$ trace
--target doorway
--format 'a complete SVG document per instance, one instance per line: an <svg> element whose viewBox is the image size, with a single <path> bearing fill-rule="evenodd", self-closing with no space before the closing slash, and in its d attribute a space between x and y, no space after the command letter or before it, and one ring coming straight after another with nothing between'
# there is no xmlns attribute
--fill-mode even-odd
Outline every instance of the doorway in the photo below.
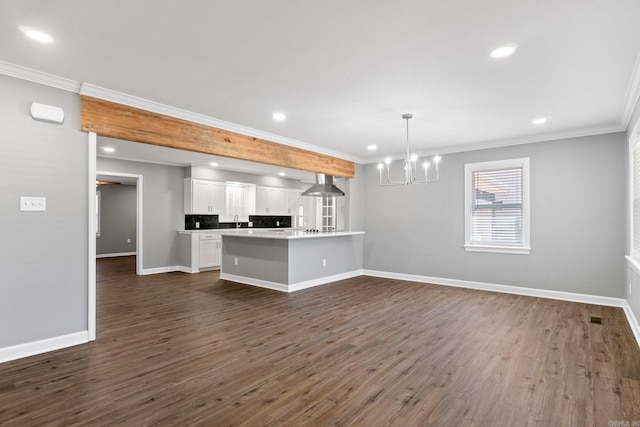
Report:
<svg viewBox="0 0 640 427"><path fill-rule="evenodd" d="M143 226L142 222L143 198L143 190L142 186L143 176L138 174L134 174L106 171L96 171L95 177L96 181L108 182L116 184L122 184L131 186L135 185L136 200L135 207L135 245L136 267L136 275L143 275L143 257L142 253L143 245ZM98 197L96 199L96 235L99 230L98 223L98 219L102 209L99 209L98 203L100 203Z"/></svg>

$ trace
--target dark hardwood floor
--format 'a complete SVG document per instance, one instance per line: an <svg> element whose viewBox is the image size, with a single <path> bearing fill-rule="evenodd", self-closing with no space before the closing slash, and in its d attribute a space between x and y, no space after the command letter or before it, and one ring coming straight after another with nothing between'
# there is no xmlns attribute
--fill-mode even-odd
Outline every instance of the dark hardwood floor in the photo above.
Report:
<svg viewBox="0 0 640 427"><path fill-rule="evenodd" d="M95 342L0 365L0 426L140 426L235 425L258 426L348 425L369 426L600 426L640 424L640 353L622 309L368 277L356 278L289 294L219 280L217 271L195 274L173 273L135 277L135 258L98 259L98 338ZM602 317L602 324L590 323L590 316Z"/></svg>

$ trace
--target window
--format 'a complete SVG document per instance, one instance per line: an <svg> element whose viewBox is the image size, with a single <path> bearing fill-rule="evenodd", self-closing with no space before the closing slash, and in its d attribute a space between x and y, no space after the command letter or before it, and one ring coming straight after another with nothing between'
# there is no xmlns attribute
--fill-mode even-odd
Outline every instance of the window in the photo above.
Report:
<svg viewBox="0 0 640 427"><path fill-rule="evenodd" d="M336 211L335 208L335 196L323 196L322 199L321 231L336 231L335 224Z"/></svg>
<svg viewBox="0 0 640 427"><path fill-rule="evenodd" d="M465 250L473 251L524 254L530 253L529 236L529 158L507 160L469 164L465 164Z"/></svg>

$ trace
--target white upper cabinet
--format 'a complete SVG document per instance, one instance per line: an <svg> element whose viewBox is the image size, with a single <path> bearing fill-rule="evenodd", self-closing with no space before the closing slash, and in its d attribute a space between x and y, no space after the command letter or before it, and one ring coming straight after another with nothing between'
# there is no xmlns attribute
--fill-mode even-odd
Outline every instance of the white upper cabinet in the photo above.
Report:
<svg viewBox="0 0 640 427"><path fill-rule="evenodd" d="M226 182L225 199L226 203L225 210L225 214L220 217L220 222L233 222L231 221L245 222L249 222L249 215L254 215L256 211L256 188L255 184L251 184L236 182Z"/></svg>
<svg viewBox="0 0 640 427"><path fill-rule="evenodd" d="M282 188L258 186L256 190L256 214L259 215L287 215L285 216L295 215L300 194L299 190L294 190Z"/></svg>
<svg viewBox="0 0 640 427"><path fill-rule="evenodd" d="M184 208L185 214L224 214L225 210L225 183L212 181L187 178L184 182Z"/></svg>
<svg viewBox="0 0 640 427"><path fill-rule="evenodd" d="M298 215L299 211L300 199L301 190L289 189L288 192L288 215L294 215L292 216Z"/></svg>

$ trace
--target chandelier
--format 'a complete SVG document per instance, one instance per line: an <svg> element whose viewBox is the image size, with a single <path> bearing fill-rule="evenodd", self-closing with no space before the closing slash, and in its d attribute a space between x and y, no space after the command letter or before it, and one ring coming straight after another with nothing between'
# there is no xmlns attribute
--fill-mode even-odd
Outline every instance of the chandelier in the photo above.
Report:
<svg viewBox="0 0 640 427"><path fill-rule="evenodd" d="M435 182L439 180L439 163L442 158L438 155L434 156L432 160L434 164L435 172L430 173L431 162L427 161L422 162L421 167L418 168L418 164L419 157L415 154L410 154L409 139L409 120L414 116L411 114L403 114L402 118L406 120L407 136L407 143L406 156L404 163L403 179L391 179L391 171L392 161L390 157L386 157L384 161L378 164L379 177L380 185L385 186L390 186L416 184L427 184L431 182ZM421 169L425 172L419 173L417 169Z"/></svg>

